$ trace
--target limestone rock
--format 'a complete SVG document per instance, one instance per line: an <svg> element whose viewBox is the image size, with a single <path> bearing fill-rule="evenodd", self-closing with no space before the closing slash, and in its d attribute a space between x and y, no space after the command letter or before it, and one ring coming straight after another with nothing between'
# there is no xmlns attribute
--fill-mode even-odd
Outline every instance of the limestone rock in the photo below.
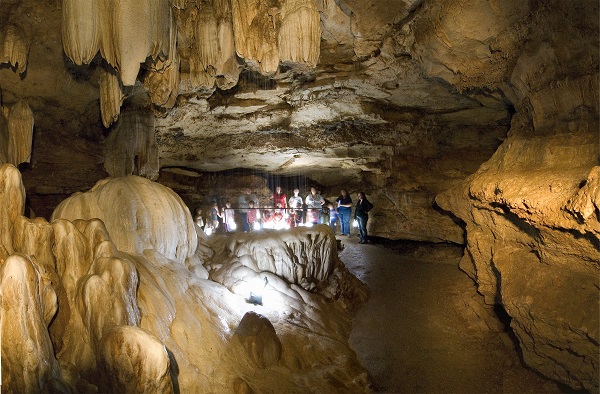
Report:
<svg viewBox="0 0 600 394"><path fill-rule="evenodd" d="M65 54L76 64L80 65L89 63L94 58L100 47L100 34L101 24L99 18L98 2L93 0L63 0L62 5L62 41Z"/></svg>
<svg viewBox="0 0 600 394"><path fill-rule="evenodd" d="M32 110L24 100L21 100L13 105L10 110L8 116L8 147L7 158L8 162L16 166L25 162L30 162L33 136L34 119Z"/></svg>
<svg viewBox="0 0 600 394"><path fill-rule="evenodd" d="M142 254L145 249L155 249L165 256L183 264L188 257L194 254L197 244L196 233L189 210L172 190L141 177L131 176L123 178L108 179L98 183L88 192L83 194L79 193L62 202L52 215L52 220L62 218L71 220L99 218L104 222L109 233L118 249L136 255Z"/></svg>
<svg viewBox="0 0 600 394"><path fill-rule="evenodd" d="M279 5L279 1L271 3L267 2L258 2L250 0L232 0L233 23L236 53L247 62L264 74L272 74L278 69L279 63L278 32L281 25L281 10Z"/></svg>
<svg viewBox="0 0 600 394"><path fill-rule="evenodd" d="M268 271L287 280L291 283L299 284L305 281L312 282L319 282L327 279L332 272L335 265L336 241L328 226L319 226L314 229L308 228L295 228L288 231L270 232L265 236L249 233L232 238L228 246L228 253L239 258L243 265L249 264L256 271Z"/></svg>
<svg viewBox="0 0 600 394"><path fill-rule="evenodd" d="M121 177L129 175L138 175L154 181L158 176L159 164L154 125L154 115L148 111L129 111L123 114L107 139L105 145L105 160L104 167L109 175L115 177Z"/></svg>
<svg viewBox="0 0 600 394"><path fill-rule="evenodd" d="M54 356L53 347L47 329L47 323L44 318L44 314L50 309L56 310L56 297L51 304L46 303L43 294L44 287L41 274L26 256L19 255L12 255L0 263L0 283L2 306L2 312L0 316L0 328L2 332L2 368L3 384L11 390L24 392L45 391L56 385L60 387L59 382L62 378L59 365Z"/></svg>
<svg viewBox="0 0 600 394"><path fill-rule="evenodd" d="M598 263L600 259L597 215L591 215L584 221L580 213L569 214L565 205L575 209L574 201L593 201L597 192L593 189L598 136L593 134L575 133L541 139L537 137L511 137L499 150L466 184L465 188L441 194L436 200L443 208L453 212L467 223L467 250L460 265L477 281L479 290L490 304L501 303L512 318L511 325L519 339L526 363L547 376L566 382L573 387L582 387L593 391L597 384L595 366L598 362ZM589 173L591 184L589 189L579 186ZM565 167L560 164L566 157L570 157L571 166Z"/></svg>
<svg viewBox="0 0 600 394"><path fill-rule="evenodd" d="M24 73L27 68L29 49L29 44L27 39L22 30L18 27L12 24L5 24L0 31L0 64L7 63L13 67L18 74Z"/></svg>
<svg viewBox="0 0 600 394"><path fill-rule="evenodd" d="M139 328L130 326L120 326L109 331L103 338L103 342L100 346L99 359L101 363L101 367L106 373L106 377L109 382L108 386L111 392L151 392L173 393L174 389L171 377L171 369L169 357L165 346L156 338Z"/></svg>
<svg viewBox="0 0 600 394"><path fill-rule="evenodd" d="M431 77L436 76L446 80L459 88L477 86L497 87L501 84L511 64L510 60L515 58L515 41L503 38L518 33L522 29L519 24L528 17L530 9L527 3L517 3L494 0L471 0L464 2L443 1L432 4L426 4L415 21L415 38L414 51L425 71Z"/></svg>
<svg viewBox="0 0 600 394"><path fill-rule="evenodd" d="M100 76L100 107L102 116L102 120L104 127L108 128L111 124L117 120L120 113L121 104L123 103L124 97L120 81L115 73L108 71L101 71Z"/></svg>
<svg viewBox="0 0 600 394"><path fill-rule="evenodd" d="M265 317L254 312L247 312L243 317L238 326L232 339L232 343L238 343L244 350L251 363L257 368L267 368L278 362L281 356L282 349L280 341L271 322Z"/></svg>

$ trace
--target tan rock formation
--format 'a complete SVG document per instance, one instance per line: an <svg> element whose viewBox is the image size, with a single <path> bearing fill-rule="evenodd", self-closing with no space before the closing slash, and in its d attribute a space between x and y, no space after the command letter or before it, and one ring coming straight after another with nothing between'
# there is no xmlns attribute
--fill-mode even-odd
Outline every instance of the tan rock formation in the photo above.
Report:
<svg viewBox="0 0 600 394"><path fill-rule="evenodd" d="M29 44L27 38L23 32L19 27L8 23L3 26L0 31L0 64L7 63L12 66L17 73L21 74L25 72L27 68L28 57L29 53Z"/></svg>
<svg viewBox="0 0 600 394"><path fill-rule="evenodd" d="M100 107L103 125L107 128L118 119L120 113L120 109L125 97L122 91L122 86L115 72L102 70L100 73Z"/></svg>
<svg viewBox="0 0 600 394"><path fill-rule="evenodd" d="M32 110L24 100L20 100L10 108L8 115L8 139L7 162L16 166L22 163L30 162L33 136L34 118Z"/></svg>
<svg viewBox="0 0 600 394"><path fill-rule="evenodd" d="M597 70L574 59L584 46L597 44L597 37L585 36L586 26L598 28L598 21L583 17L578 24L564 22L579 13L559 2L541 5L532 12L536 18L545 17L544 26L534 33L515 63L511 79L514 89L510 94L515 96L520 111L513 117L510 136L484 165L459 188L438 195L436 200L441 207L453 212L466 222L467 249L460 265L476 282L487 303L500 303L512 318L511 325L519 340L525 362L545 375L574 387L596 392L598 388L598 348L600 323L598 319L600 256L599 212L595 206L600 191L595 181L598 171L598 133ZM568 26L550 40L544 40L542 32L557 26ZM590 11L598 6L587 3L577 6ZM570 47L574 37L582 37L571 51L563 48ZM589 61L598 63L597 51Z"/></svg>
<svg viewBox="0 0 600 394"><path fill-rule="evenodd" d="M107 139L105 145L105 160L104 167L108 174L114 177L121 177L129 175L138 175L153 180L158 177L159 166L154 124L154 116L149 110L132 110L123 114Z"/></svg>
<svg viewBox="0 0 600 394"><path fill-rule="evenodd" d="M99 184L88 194L75 195L58 209L55 217L64 216L69 208L72 216L105 218L107 226L99 219L55 219L50 226L44 219L29 220L23 217L24 194L18 171L9 164L0 167L0 206L5 212L0 223L2 242L0 261L0 285L3 309L0 321L3 337L11 340L2 342L3 386L9 390L42 391L46 390L122 392L154 389L161 392L182 391L219 391L242 385L258 390L303 391L308 389L305 382L297 381L299 375L306 375L311 388L329 392L334 388L329 377L335 374L349 391L365 390L364 371L347 345L349 312L365 294L356 279L338 270L336 298L348 303L326 301L321 295L296 288L274 274L269 275L271 286L265 296L268 300L260 310L264 315L258 324L243 322L242 316L256 307L214 282L197 277L182 264L182 260L194 253L196 238L190 214L177 196L163 186L138 177L111 179ZM210 267L222 263L232 267L224 249L205 256ZM192 230L186 239L176 223ZM273 247L284 248L284 243L273 239ZM331 363L329 354L336 354L340 362ZM137 218L151 219L152 223L136 223ZM309 349L303 346L309 336L313 346ZM28 349L32 340L38 344L33 352ZM314 233L318 239L332 235ZM285 315L300 317L300 323ZM117 249L131 249L132 255ZM137 233L137 240L126 234Z"/></svg>
<svg viewBox="0 0 600 394"><path fill-rule="evenodd" d="M101 31L102 27L99 11L100 6L98 1L90 0L64 0L62 3L62 41L65 54L76 64L80 65L90 63L100 48Z"/></svg>

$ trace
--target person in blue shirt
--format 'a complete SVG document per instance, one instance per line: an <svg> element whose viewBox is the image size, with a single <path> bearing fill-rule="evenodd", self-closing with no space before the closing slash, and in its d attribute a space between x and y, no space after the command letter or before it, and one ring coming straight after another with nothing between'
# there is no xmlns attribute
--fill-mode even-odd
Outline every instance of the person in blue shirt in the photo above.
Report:
<svg viewBox="0 0 600 394"><path fill-rule="evenodd" d="M338 216L340 220L341 230L342 235L350 236L350 221L353 201L345 189L341 189L341 195L336 199Z"/></svg>

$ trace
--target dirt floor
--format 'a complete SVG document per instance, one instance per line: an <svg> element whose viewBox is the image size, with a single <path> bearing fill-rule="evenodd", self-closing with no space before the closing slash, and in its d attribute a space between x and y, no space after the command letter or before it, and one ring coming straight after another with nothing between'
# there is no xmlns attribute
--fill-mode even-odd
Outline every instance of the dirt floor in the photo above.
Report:
<svg viewBox="0 0 600 394"><path fill-rule="evenodd" d="M344 247L339 255L351 272L368 285L371 291L370 298L357 314L349 341L370 373L372 391L390 393L560 393L565 391L555 383L545 379L522 365L514 342L497 313L483 302L483 298L477 294L475 284L457 266L463 250L456 246L407 243L377 242L363 245L355 238L339 237Z"/></svg>

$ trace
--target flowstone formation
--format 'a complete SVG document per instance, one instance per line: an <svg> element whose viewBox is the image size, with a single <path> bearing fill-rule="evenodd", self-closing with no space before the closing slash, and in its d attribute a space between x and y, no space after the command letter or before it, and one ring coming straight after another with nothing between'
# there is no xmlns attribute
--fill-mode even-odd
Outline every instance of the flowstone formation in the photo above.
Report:
<svg viewBox="0 0 600 394"><path fill-rule="evenodd" d="M75 195L57 209L50 224L42 218L30 220L23 216L25 196L18 169L7 164L0 167L0 276L3 388L9 392L196 392L265 391L294 392L343 390L353 392L366 391L366 373L347 344L352 310L366 298L364 286L346 270L335 252L335 239L326 227L298 231L286 238L263 235L253 241L267 243L276 255L293 244L306 252L296 261L279 260L276 268L263 266L252 253L234 253L223 246L240 242L215 238L210 244L203 233L197 234L191 216L179 198L168 188L139 177L112 178L99 183L88 193ZM307 290L278 275L295 269L284 264L300 264L307 270L296 281L319 284ZM268 283L262 285L262 305L247 302L254 273L257 278L268 277ZM192 270L203 264L212 272L218 268L220 279L237 283L234 292L208 278L208 270ZM242 272L237 265L240 260L252 268ZM321 261L316 268L310 268L314 259Z"/></svg>

